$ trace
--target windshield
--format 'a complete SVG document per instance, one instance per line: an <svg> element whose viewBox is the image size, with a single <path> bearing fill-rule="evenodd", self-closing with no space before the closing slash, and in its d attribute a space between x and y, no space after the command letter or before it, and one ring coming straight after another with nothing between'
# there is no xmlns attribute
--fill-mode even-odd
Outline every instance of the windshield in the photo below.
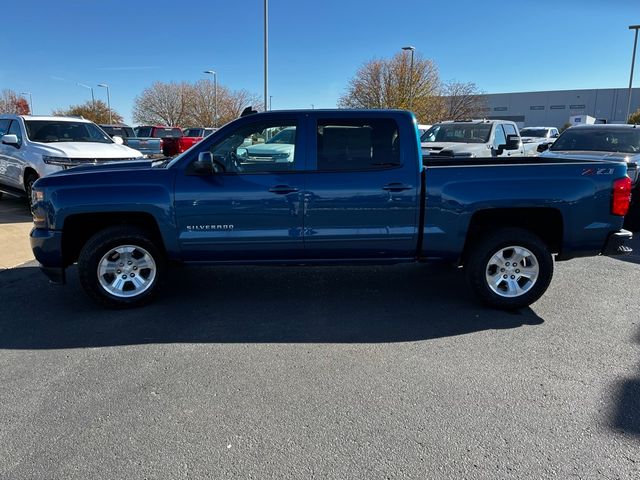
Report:
<svg viewBox="0 0 640 480"><path fill-rule="evenodd" d="M189 137L198 137L203 136L203 129L201 128L191 128L189 129L185 129L184 132L184 136Z"/></svg>
<svg viewBox="0 0 640 480"><path fill-rule="evenodd" d="M133 131L130 127L110 126L101 126L102 129L111 137L115 136L119 136L123 138L133 137L135 136Z"/></svg>
<svg viewBox="0 0 640 480"><path fill-rule="evenodd" d="M286 128L275 135L270 139L264 143L271 144L295 144L295 128Z"/></svg>
<svg viewBox="0 0 640 480"><path fill-rule="evenodd" d="M609 152L636 153L640 152L640 129L634 128L604 129L597 128L570 128L563 133L556 141L550 149L556 151L598 151Z"/></svg>
<svg viewBox="0 0 640 480"><path fill-rule="evenodd" d="M93 123L68 121L42 120L26 120L25 124L28 136L31 141L44 143L63 142L111 143L114 143L109 136Z"/></svg>
<svg viewBox="0 0 640 480"><path fill-rule="evenodd" d="M524 137L541 137L546 138L547 134L547 129L525 128L520 131L521 136Z"/></svg>
<svg viewBox="0 0 640 480"><path fill-rule="evenodd" d="M425 132L421 138L421 142L443 142L466 143L488 143L491 130L491 124L453 123L450 124L443 124L435 125Z"/></svg>

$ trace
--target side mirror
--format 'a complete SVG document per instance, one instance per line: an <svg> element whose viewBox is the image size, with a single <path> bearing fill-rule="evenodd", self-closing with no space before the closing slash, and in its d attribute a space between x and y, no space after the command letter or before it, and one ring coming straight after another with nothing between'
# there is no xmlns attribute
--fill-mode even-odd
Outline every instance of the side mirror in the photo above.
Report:
<svg viewBox="0 0 640 480"><path fill-rule="evenodd" d="M202 175L211 175L217 173L224 172L224 168L219 162L215 160L212 153L208 151L200 152L196 161L191 164L191 169L195 174Z"/></svg>
<svg viewBox="0 0 640 480"><path fill-rule="evenodd" d="M123 138L119 136L113 136L112 139L117 145L123 145L124 143Z"/></svg>
<svg viewBox="0 0 640 480"><path fill-rule="evenodd" d="M520 148L521 140L519 136L520 135L516 135L510 134L512 135L507 135L506 145L505 145L504 149L507 150L517 150Z"/></svg>
<svg viewBox="0 0 640 480"><path fill-rule="evenodd" d="M248 149L243 147L238 147L236 150L236 154L238 157L247 158L248 156Z"/></svg>
<svg viewBox="0 0 640 480"><path fill-rule="evenodd" d="M541 153L547 150L548 150L550 145L547 143L542 143L538 145L536 150L537 150L538 153Z"/></svg>
<svg viewBox="0 0 640 480"><path fill-rule="evenodd" d="M20 144L17 135L13 134L7 134L2 137L2 143L5 144L14 146L19 148Z"/></svg>

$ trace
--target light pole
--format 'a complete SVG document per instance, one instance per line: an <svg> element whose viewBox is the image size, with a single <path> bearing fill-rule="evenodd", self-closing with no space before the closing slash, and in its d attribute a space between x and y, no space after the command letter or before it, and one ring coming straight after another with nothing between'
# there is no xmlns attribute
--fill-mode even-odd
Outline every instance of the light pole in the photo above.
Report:
<svg viewBox="0 0 640 480"><path fill-rule="evenodd" d="M635 61L636 51L638 36L638 30L640 29L640 25L633 25L628 28L635 31L633 52L632 54L632 58L630 76L628 95L628 101L626 121L628 121L630 114L631 103L632 87L633 78Z"/></svg>
<svg viewBox="0 0 640 480"><path fill-rule="evenodd" d="M404 51L411 51L410 71L409 78L410 76L409 89L409 110L413 109L412 108L413 94L413 76L414 60L414 56L415 46L406 46L401 48Z"/></svg>
<svg viewBox="0 0 640 480"><path fill-rule="evenodd" d="M213 75L214 81L214 123L213 128L217 127L217 74L215 71L211 70L207 70L203 73Z"/></svg>
<svg viewBox="0 0 640 480"><path fill-rule="evenodd" d="M91 93L92 101L92 105L95 110L95 102L94 91L92 87L88 85L78 82L77 81L77 86L80 86L85 88L90 89Z"/></svg>
<svg viewBox="0 0 640 480"><path fill-rule="evenodd" d="M268 107L268 55L268 0L264 0L264 110L267 111Z"/></svg>
<svg viewBox="0 0 640 480"><path fill-rule="evenodd" d="M29 95L30 103L30 114L33 115L34 113L33 108L32 93L30 92L22 92L19 94L24 95Z"/></svg>
<svg viewBox="0 0 640 480"><path fill-rule="evenodd" d="M107 84L98 84L99 88L100 87L106 88L107 94L107 99L109 114L109 122L111 125L112 121L112 113L110 105L110 94L109 85Z"/></svg>

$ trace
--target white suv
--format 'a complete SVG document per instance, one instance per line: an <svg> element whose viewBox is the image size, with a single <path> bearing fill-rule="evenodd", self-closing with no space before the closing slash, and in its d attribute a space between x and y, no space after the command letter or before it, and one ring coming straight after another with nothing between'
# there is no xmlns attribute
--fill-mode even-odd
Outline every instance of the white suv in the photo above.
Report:
<svg viewBox="0 0 640 480"><path fill-rule="evenodd" d="M421 136L421 144L423 157L453 157L462 158L524 156L524 150L517 126L514 122L499 120L470 120L468 121L448 121L435 124Z"/></svg>
<svg viewBox="0 0 640 480"><path fill-rule="evenodd" d="M14 115L0 115L0 197L2 192L14 195L31 197L31 186L38 178L72 166L105 162L143 159L142 153L113 140L94 123L81 118Z"/></svg>

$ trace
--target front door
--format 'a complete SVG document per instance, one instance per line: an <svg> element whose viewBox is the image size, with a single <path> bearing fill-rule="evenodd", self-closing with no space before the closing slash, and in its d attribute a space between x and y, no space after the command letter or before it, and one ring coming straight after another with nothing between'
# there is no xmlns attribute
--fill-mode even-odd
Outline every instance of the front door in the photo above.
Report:
<svg viewBox="0 0 640 480"><path fill-rule="evenodd" d="M296 117L279 120L267 119L245 123L224 134L225 129L202 142L202 148L196 150L191 162L178 171L175 189L175 204L182 258L187 261L220 261L287 260L303 258L303 227L302 201L304 190L304 135L295 135L299 130L299 121ZM222 172L210 174L199 174L192 169L193 162L200 151L210 151Z"/></svg>

